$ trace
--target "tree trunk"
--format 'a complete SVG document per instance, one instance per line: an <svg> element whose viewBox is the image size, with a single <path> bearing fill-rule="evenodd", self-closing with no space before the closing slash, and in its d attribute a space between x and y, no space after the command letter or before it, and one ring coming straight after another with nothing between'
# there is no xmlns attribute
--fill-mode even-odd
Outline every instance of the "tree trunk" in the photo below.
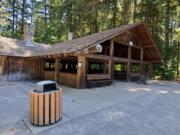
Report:
<svg viewBox="0 0 180 135"><path fill-rule="evenodd" d="M117 0L114 0L113 3L113 27L116 27L117 13Z"/></svg>
<svg viewBox="0 0 180 135"><path fill-rule="evenodd" d="M21 35L25 34L24 33L24 29L25 15L25 10L26 0L23 0L22 3L21 16L22 16L21 23Z"/></svg>
<svg viewBox="0 0 180 135"><path fill-rule="evenodd" d="M136 12L137 8L137 0L134 0L133 3L134 7L133 12L133 22L136 22L136 18L137 10Z"/></svg>
<svg viewBox="0 0 180 135"><path fill-rule="evenodd" d="M170 27L169 29L170 19L170 0L167 0L166 3L166 11L165 26L165 67L167 67L168 54L167 51L168 53L169 43L169 35Z"/></svg>
<svg viewBox="0 0 180 135"><path fill-rule="evenodd" d="M44 17L45 29L45 33L46 35L47 27L47 1L45 0L44 3Z"/></svg>
<svg viewBox="0 0 180 135"><path fill-rule="evenodd" d="M123 12L123 22L124 26L126 24L128 24L129 17L128 19L129 15L128 17L129 10L130 2L129 0L124 0L123 5L123 10L122 8Z"/></svg>
<svg viewBox="0 0 180 135"><path fill-rule="evenodd" d="M12 3L12 20L13 18L12 23L12 37L16 36L15 35L15 1L13 0Z"/></svg>
<svg viewBox="0 0 180 135"><path fill-rule="evenodd" d="M180 66L179 68L180 62L180 41L178 42L177 43L177 78L180 78L179 70Z"/></svg>

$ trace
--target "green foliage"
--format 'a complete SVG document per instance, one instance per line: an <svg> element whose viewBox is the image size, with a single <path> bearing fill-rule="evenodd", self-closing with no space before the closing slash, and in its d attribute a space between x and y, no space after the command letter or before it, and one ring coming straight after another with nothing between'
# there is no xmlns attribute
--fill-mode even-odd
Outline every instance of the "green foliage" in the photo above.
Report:
<svg viewBox="0 0 180 135"><path fill-rule="evenodd" d="M132 72L135 73L139 73L140 71L140 64L132 64Z"/></svg>
<svg viewBox="0 0 180 135"><path fill-rule="evenodd" d="M118 72L122 71L122 65L120 64L115 64L114 69L114 71L118 71Z"/></svg>
<svg viewBox="0 0 180 135"><path fill-rule="evenodd" d="M120 64L115 64L114 67L114 71L119 72L123 72L127 71L127 65L126 64L118 63Z"/></svg>
<svg viewBox="0 0 180 135"><path fill-rule="evenodd" d="M175 79L176 72L172 69L166 69L166 67L163 73L162 71L161 79L164 80L170 80L168 81L173 80Z"/></svg>
<svg viewBox="0 0 180 135"><path fill-rule="evenodd" d="M166 68L165 67L164 65L156 65L155 70L155 74L154 72L155 79L167 80L171 81L175 79L176 75L176 73L174 69L170 67Z"/></svg>
<svg viewBox="0 0 180 135"><path fill-rule="evenodd" d="M145 22L149 27L153 38L161 53L164 60L162 67L157 67L157 71L156 74L161 76L161 78L166 79L172 78L174 71L178 72L178 68L180 61L179 55L180 51L180 27L180 0L1 0L0 5L0 35L16 38L21 38L23 33L23 29L24 23L28 20L32 20L35 26L35 30L34 41L41 43L53 44L59 42L66 41L67 39L68 32L74 32L74 38L80 37L111 28L119 26L130 23L141 22ZM161 70L165 71L166 69L167 73L165 75Z"/></svg>

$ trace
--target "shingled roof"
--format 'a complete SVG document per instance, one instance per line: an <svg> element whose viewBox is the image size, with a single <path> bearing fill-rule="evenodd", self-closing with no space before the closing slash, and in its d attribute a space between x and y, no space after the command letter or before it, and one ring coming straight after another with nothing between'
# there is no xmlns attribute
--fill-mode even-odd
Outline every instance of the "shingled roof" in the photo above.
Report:
<svg viewBox="0 0 180 135"><path fill-rule="evenodd" d="M49 47L50 49L50 45L40 44L35 43L31 43L31 45L27 46L25 41L24 40L20 40L4 37L0 36L0 55L3 56L1 55L10 56L14 56L23 57L32 56L44 51L48 49Z"/></svg>
<svg viewBox="0 0 180 135"><path fill-rule="evenodd" d="M115 28L100 32L86 36L75 39L61 43L54 44L52 47L45 51L41 53L38 53L37 56L40 55L52 55L64 53L75 52L79 51L87 47L89 47L97 44L105 40L107 40L120 34L124 32L134 28L143 23L135 23L137 24L132 24L126 25L119 27Z"/></svg>
<svg viewBox="0 0 180 135"><path fill-rule="evenodd" d="M68 53L74 53L83 50L83 49L92 47L105 41L115 37L127 31L131 31L131 30L138 35L138 37L143 43L141 47L145 46L149 46L151 47L145 49L144 54L145 52L145 58L151 60L153 60L161 62L162 60L161 56L145 24L143 23L136 23L134 24L130 24L115 28L107 30L93 34L75 39L68 41L60 43L55 44L51 46L42 44L33 43L34 45L33 47L23 45L25 44L23 40L19 40L11 39L3 37L0 37L0 55L20 56L27 57L46 56L63 54Z"/></svg>

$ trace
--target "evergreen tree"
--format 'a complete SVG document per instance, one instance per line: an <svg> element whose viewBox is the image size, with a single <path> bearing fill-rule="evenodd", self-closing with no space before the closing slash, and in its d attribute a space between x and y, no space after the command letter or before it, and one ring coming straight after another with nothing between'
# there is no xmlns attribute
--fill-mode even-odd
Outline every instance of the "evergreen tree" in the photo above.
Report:
<svg viewBox="0 0 180 135"><path fill-rule="evenodd" d="M149 27L154 40L163 55L164 61L164 65L157 65L157 74L165 78L166 78L165 72L172 74L176 71L177 75L179 75L179 44L180 34L179 36L180 18L180 1L176 0L108 0L0 0L0 35L16 38L21 38L23 34L24 28L24 24L29 21L34 23L35 29L34 41L37 42L48 43L52 43L61 42L67 40L68 32L74 32L74 38L80 37L104 30L131 23L136 22L145 22Z"/></svg>

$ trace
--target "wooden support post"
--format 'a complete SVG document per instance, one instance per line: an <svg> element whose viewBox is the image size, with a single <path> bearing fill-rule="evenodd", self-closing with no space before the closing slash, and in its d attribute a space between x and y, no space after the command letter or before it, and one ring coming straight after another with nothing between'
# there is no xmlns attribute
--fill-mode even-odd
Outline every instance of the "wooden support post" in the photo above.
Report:
<svg viewBox="0 0 180 135"><path fill-rule="evenodd" d="M1 56L2 62L2 71L1 71L3 76L4 73L5 75L6 70L6 66L5 68L6 64L6 57L5 56Z"/></svg>
<svg viewBox="0 0 180 135"><path fill-rule="evenodd" d="M113 76L113 68L112 70L113 66L113 61L111 60L109 60L108 65L109 65L108 69L108 73L111 75L111 79Z"/></svg>
<svg viewBox="0 0 180 135"><path fill-rule="evenodd" d="M34 59L32 57L31 59L31 66L32 64L31 71L31 80L35 79L34 78L34 65L35 67L34 63Z"/></svg>
<svg viewBox="0 0 180 135"><path fill-rule="evenodd" d="M33 67L32 58L30 58L29 63L29 71L30 73L29 80L32 80L32 71Z"/></svg>
<svg viewBox="0 0 180 135"><path fill-rule="evenodd" d="M110 56L111 58L108 63L109 63L108 73L111 75L111 79L115 78L114 77L114 62L112 58L114 57L114 41L112 38L110 41Z"/></svg>
<svg viewBox="0 0 180 135"><path fill-rule="evenodd" d="M10 60L9 56L6 56L4 60L3 69L3 73L5 77L6 78L3 77L5 81L6 79L8 81L9 80L10 68Z"/></svg>
<svg viewBox="0 0 180 135"><path fill-rule="evenodd" d="M77 80L76 84L77 88L85 88L86 86L86 57L84 56L78 56L77 71Z"/></svg>
<svg viewBox="0 0 180 135"><path fill-rule="evenodd" d="M152 79L153 73L153 64L151 62L149 65L149 79Z"/></svg>
<svg viewBox="0 0 180 135"><path fill-rule="evenodd" d="M112 38L110 41L110 56L113 57L114 55L114 40Z"/></svg>
<svg viewBox="0 0 180 135"><path fill-rule="evenodd" d="M144 75L144 70L143 57L143 48L141 49L140 58L140 71L141 75Z"/></svg>
<svg viewBox="0 0 180 135"><path fill-rule="evenodd" d="M132 68L131 63L132 65L131 60L131 46L128 46L128 56L127 69L127 81L131 81L131 66Z"/></svg>
<svg viewBox="0 0 180 135"><path fill-rule="evenodd" d="M58 84L59 80L59 75L60 65L59 67L60 63L60 59L61 58L57 57L55 59L55 79L54 79Z"/></svg>
<svg viewBox="0 0 180 135"><path fill-rule="evenodd" d="M45 63L45 59L41 58L40 61L41 59L41 69L40 67L41 74L41 78L43 81L44 77L44 69Z"/></svg>
<svg viewBox="0 0 180 135"><path fill-rule="evenodd" d="M103 73L107 73L108 69L108 62L104 61L103 64L104 62L104 66Z"/></svg>

